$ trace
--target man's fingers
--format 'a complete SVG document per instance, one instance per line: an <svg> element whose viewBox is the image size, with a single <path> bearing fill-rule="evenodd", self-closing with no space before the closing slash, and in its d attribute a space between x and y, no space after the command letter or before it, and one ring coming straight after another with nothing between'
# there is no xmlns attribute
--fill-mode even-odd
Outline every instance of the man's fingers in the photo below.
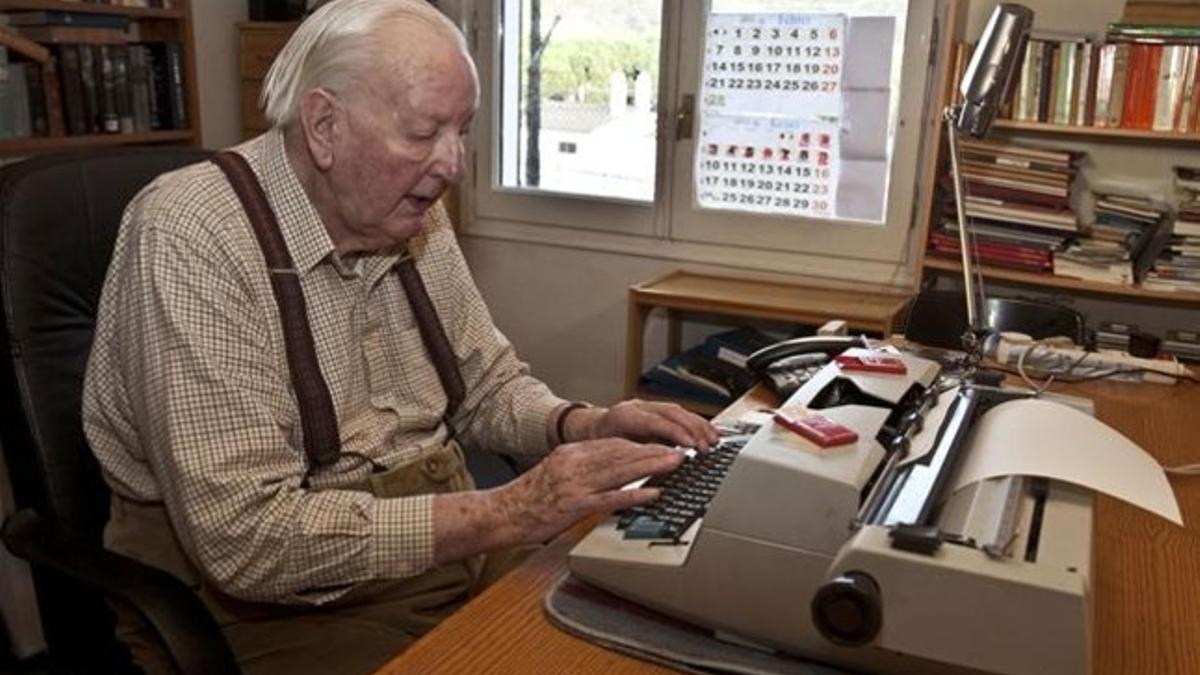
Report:
<svg viewBox="0 0 1200 675"><path fill-rule="evenodd" d="M700 417L675 404L656 404L658 412L679 427L683 428L690 439L687 444L698 448L709 447L716 444L719 440L719 434L713 425Z"/></svg>
<svg viewBox="0 0 1200 675"><path fill-rule="evenodd" d="M592 496L587 506L589 513L608 513L652 502L660 496L660 490L656 488L639 488L628 490L618 490L600 493Z"/></svg>
<svg viewBox="0 0 1200 675"><path fill-rule="evenodd" d="M683 452L662 446L641 446L647 450L642 456L619 463L615 462L604 465L591 472L584 478L594 489L605 490L622 486L642 477L668 472L678 467L683 460Z"/></svg>
<svg viewBox="0 0 1200 675"><path fill-rule="evenodd" d="M588 441L578 444L573 450L580 471L587 472L599 471L609 466L629 463L653 456L660 456L676 451L664 445L640 443L620 438L609 438L596 441Z"/></svg>
<svg viewBox="0 0 1200 675"><path fill-rule="evenodd" d="M692 429L690 425L689 413L672 404L646 403L636 411L638 429L637 434L644 437L662 439L680 445L692 447L707 447L706 436L697 429Z"/></svg>

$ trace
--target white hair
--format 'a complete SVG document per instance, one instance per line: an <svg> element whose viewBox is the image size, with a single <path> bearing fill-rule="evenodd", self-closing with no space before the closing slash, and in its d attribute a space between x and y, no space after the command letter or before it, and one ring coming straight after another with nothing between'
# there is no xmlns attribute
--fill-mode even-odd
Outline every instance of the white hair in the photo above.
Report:
<svg viewBox="0 0 1200 675"><path fill-rule="evenodd" d="M298 118L300 102L304 93L315 88L325 88L336 92L345 90L360 80L376 80L367 75L371 68L387 68L379 62L390 55L399 56L406 46L397 44L381 34L381 26L397 20L420 21L449 37L466 53L466 42L455 25L425 0L333 0L324 4L298 27L272 65L264 83L260 99L267 119L275 127L287 128Z"/></svg>

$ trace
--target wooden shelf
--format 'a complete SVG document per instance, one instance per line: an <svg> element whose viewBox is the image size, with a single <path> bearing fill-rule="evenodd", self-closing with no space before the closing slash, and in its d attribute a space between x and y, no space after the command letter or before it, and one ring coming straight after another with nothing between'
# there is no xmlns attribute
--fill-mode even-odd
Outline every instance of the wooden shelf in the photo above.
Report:
<svg viewBox="0 0 1200 675"><path fill-rule="evenodd" d="M1025 132L1076 137L1089 140L1100 139L1108 139L1119 141L1200 144L1200 134L1183 134L1175 132L1065 125L1002 119L997 119L992 128L1017 132Z"/></svg>
<svg viewBox="0 0 1200 675"><path fill-rule="evenodd" d="M628 293L625 386L626 397L640 395L639 381L642 371L646 322L650 313L656 309L665 311L667 318L667 354L676 354L682 351L680 323L684 314L692 314L779 321L817 326L833 319L845 320L850 331L889 335L898 315L908 302L909 296L890 292L855 291L808 287L789 283L710 275L678 270L657 278L631 285ZM677 401L702 414L714 412L683 401Z"/></svg>
<svg viewBox="0 0 1200 675"><path fill-rule="evenodd" d="M187 16L187 5L177 1L176 7L169 9L148 8L73 2L62 0L0 0L0 11L17 11L40 10L127 16L133 18L168 19L181 19Z"/></svg>
<svg viewBox="0 0 1200 675"><path fill-rule="evenodd" d="M747 317L818 325L834 318L846 320L850 329L876 332L886 334L895 316L906 303L909 296L897 292L879 293L811 287L796 284L719 276L682 271L676 271L662 277L633 285L630 289L630 299L634 304L700 313Z"/></svg>
<svg viewBox="0 0 1200 675"><path fill-rule="evenodd" d="M985 278L1109 297L1118 299L1123 298L1158 301L1184 304L1191 303L1200 304L1200 293L1188 291L1168 291L1149 289L1138 286L1129 286L1055 276L1051 274L1036 273L991 266L983 266L982 271ZM924 268L961 274L962 268L960 261L926 256L924 263Z"/></svg>
<svg viewBox="0 0 1200 675"><path fill-rule="evenodd" d="M129 134L104 134L52 137L29 137L0 139L0 156L19 156L82 149L90 147L142 144L195 143L195 133L191 129Z"/></svg>

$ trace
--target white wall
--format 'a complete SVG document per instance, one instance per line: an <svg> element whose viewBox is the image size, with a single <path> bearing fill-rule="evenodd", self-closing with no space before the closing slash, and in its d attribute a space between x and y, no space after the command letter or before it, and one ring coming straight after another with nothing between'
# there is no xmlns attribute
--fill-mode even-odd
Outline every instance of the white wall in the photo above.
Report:
<svg viewBox="0 0 1200 675"><path fill-rule="evenodd" d="M197 65L203 143L206 148L222 148L238 143L241 137L241 129L235 22L247 20L248 4L245 0L195 0L191 3L194 23L194 40Z"/></svg>
<svg viewBox="0 0 1200 675"><path fill-rule="evenodd" d="M607 403L619 399L622 390L627 286L678 267L677 263L640 255L624 255L464 236L463 248L497 323L539 375L564 396ZM240 133L234 23L246 18L246 3L241 0L197 0L193 5L204 139L205 146L215 148L237 143ZM1187 148L1119 144L1089 146L1094 161L1088 171L1112 172L1116 166L1125 175L1165 176L1176 162L1200 163L1200 151ZM1102 33L1106 23L1120 19L1123 0L1025 0L1037 13L1036 29ZM1074 304L1092 320L1107 318L1131 320L1149 330L1160 331L1168 327L1200 328L1196 312L1168 307L1121 303L1057 294L1054 299ZM972 0L968 9L966 37L975 40L996 2ZM648 362L663 356L663 322L652 320L646 342ZM1039 295L1029 289L988 285L995 294ZM1053 139L1039 138L1039 142L1056 143Z"/></svg>
<svg viewBox="0 0 1200 675"><path fill-rule="evenodd" d="M465 236L463 246L478 283L501 329L505 331L537 374L564 396L606 402L620 398L623 384L626 291L629 285L677 267L676 263L635 255L622 255L494 240ZM1124 4L1123 0L1024 0L1037 14L1036 29L1102 34L1107 22L1119 20ZM1074 304L1093 321L1109 318L1136 321L1144 329L1162 332L1166 327L1200 328L1197 312L1171 307L1121 303L1057 294L1054 299ZM1092 150L1095 167L1117 168L1126 175L1167 175L1172 164L1182 160L1200 164L1200 150L1115 143ZM997 2L970 0L965 39L975 40ZM646 342L648 360L662 357L662 322L653 325ZM1028 288L1006 288L996 283L987 287L997 295L1039 296Z"/></svg>

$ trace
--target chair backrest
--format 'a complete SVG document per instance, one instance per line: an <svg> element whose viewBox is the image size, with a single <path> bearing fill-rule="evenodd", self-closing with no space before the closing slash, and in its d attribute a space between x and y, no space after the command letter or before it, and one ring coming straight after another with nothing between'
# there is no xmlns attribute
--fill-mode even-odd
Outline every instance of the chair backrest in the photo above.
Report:
<svg viewBox="0 0 1200 675"><path fill-rule="evenodd" d="M0 441L8 463L17 507L33 507L65 533L98 544L107 518L109 494L84 437L80 412L83 377L92 340L98 302L122 213L132 196L159 174L207 158L208 152L187 148L122 148L93 153L44 156L0 168L0 340ZM84 632L91 640L99 627L86 625L87 601L102 605L95 616L106 617L101 600L78 589L64 590L61 580L50 581L34 572L49 647L81 645Z"/></svg>
<svg viewBox="0 0 1200 675"><path fill-rule="evenodd" d="M1087 334L1083 316L1075 310L1061 305L1029 300L991 297L987 299L982 311L984 324L995 333L1008 331L1022 333L1037 339L1062 336L1069 337L1078 345L1085 345ZM910 306L905 331L905 338L923 345L953 349L961 349L961 337L967 326L966 311L962 293L958 291L926 290L916 296Z"/></svg>

